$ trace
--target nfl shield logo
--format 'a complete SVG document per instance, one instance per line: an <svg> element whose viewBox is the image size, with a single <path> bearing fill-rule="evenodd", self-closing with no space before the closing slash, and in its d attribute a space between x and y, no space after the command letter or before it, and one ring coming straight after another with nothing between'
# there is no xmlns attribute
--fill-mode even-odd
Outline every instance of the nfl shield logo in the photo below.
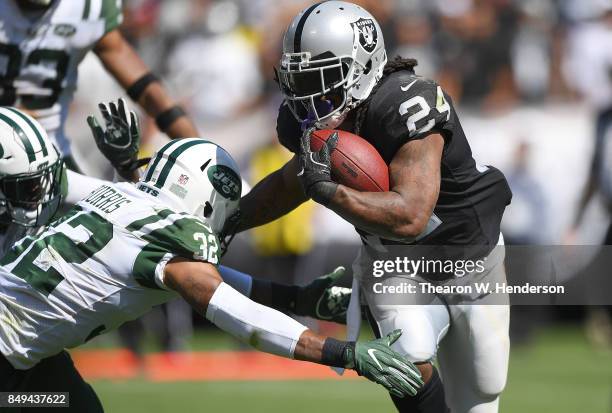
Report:
<svg viewBox="0 0 612 413"><path fill-rule="evenodd" d="M181 174L178 179L178 183L182 185L184 185L188 182L189 178L187 175L183 174Z"/></svg>

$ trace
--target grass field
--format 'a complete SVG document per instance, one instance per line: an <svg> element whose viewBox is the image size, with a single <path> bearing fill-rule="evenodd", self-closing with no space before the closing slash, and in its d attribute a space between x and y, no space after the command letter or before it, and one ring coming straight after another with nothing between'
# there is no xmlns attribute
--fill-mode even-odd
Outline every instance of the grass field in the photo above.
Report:
<svg viewBox="0 0 612 413"><path fill-rule="evenodd" d="M107 412L113 413L192 412L239 412L260 413L289 412L293 413L328 412L393 412L393 406L382 389L361 379L355 380L336 380L273 382L175 382L154 383L143 380L113 381L96 381L92 383L102 400ZM540 333L529 346L514 348L511 355L508 385L501 402L501 413L612 413L612 353L592 350L577 327L558 327ZM217 337L210 340L217 345L223 344ZM196 341L204 342L207 337L198 337Z"/></svg>

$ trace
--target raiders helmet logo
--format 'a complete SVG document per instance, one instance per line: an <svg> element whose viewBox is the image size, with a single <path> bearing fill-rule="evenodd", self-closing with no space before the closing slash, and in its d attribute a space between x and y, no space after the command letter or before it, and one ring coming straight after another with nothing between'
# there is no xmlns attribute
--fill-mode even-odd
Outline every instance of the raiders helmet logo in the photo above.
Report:
<svg viewBox="0 0 612 413"><path fill-rule="evenodd" d="M351 24L357 36L358 34L359 43L363 49L369 53L373 52L375 50L377 43L377 32L376 27L372 19L367 19L362 18Z"/></svg>

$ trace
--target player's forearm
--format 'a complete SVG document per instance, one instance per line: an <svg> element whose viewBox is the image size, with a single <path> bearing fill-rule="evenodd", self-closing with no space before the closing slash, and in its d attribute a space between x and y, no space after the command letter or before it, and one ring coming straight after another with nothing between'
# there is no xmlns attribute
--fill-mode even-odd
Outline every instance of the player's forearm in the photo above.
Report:
<svg viewBox="0 0 612 413"><path fill-rule="evenodd" d="M396 192L361 192L357 191L340 184L328 207L349 222L359 228L382 237L395 239L415 237L424 230L431 215L431 211L421 207L422 203L416 195L411 200Z"/></svg>
<svg viewBox="0 0 612 413"><path fill-rule="evenodd" d="M326 345L328 338L319 335L309 330L303 325L284 314L271 308L258 304L239 293L223 282L218 287L208 303L206 311L206 318L222 329L247 344L251 345L261 351L289 358L336 366L345 367L344 348L342 344L334 346ZM342 343L331 339L330 343Z"/></svg>
<svg viewBox="0 0 612 413"><path fill-rule="evenodd" d="M157 82L151 84L145 89L138 102L150 117L156 118L161 114L175 106L177 103L169 95L161 83ZM199 136L197 129L191 120L186 115L178 118L164 131L170 138L174 139Z"/></svg>
<svg viewBox="0 0 612 413"><path fill-rule="evenodd" d="M294 159L279 170L269 175L253 187L251 191L240 200L240 209L241 217L237 232L240 232L248 229L266 224L275 220L290 212L301 204L307 200L296 178L297 172Z"/></svg>
<svg viewBox="0 0 612 413"><path fill-rule="evenodd" d="M114 30L103 37L96 45L94 50L107 70L119 83L126 90L145 75L150 72L150 68L145 64L133 48L123 37L118 30ZM158 80L149 84L139 93L137 102L151 117L155 118L175 106L176 102ZM198 137L198 132L191 120L185 116L181 116L172 122L164 131L170 138Z"/></svg>
<svg viewBox="0 0 612 413"><path fill-rule="evenodd" d="M94 190L100 186L109 182L92 177L86 176L70 170L66 169L66 178L67 192L64 199L64 202L69 205L73 205L89 195Z"/></svg>

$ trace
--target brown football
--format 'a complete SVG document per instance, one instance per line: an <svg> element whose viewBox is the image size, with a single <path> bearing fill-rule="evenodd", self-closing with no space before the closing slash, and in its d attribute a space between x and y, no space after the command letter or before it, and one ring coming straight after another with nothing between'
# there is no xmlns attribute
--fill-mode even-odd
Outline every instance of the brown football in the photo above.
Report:
<svg viewBox="0 0 612 413"><path fill-rule="evenodd" d="M336 148L331 155L332 177L334 181L359 191L366 192L385 192L389 190L389 181L388 166L377 151L371 144L361 137L346 131L325 129L314 131L311 136L311 150L316 151L320 150L323 144L334 132L338 132L338 142Z"/></svg>

